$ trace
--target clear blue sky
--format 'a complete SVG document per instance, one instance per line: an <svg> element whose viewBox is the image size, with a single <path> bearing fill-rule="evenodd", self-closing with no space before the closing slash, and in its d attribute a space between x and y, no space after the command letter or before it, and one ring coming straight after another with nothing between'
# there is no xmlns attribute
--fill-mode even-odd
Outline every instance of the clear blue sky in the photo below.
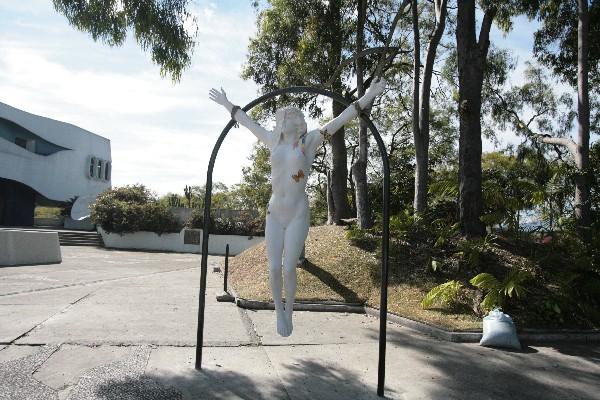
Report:
<svg viewBox="0 0 600 400"><path fill-rule="evenodd" d="M204 183L211 149L228 116L224 110L208 100L207 91L214 86L223 86L232 100L240 105L256 97L257 87L251 82L243 81L239 76L249 38L255 32L255 14L249 0L213 2L198 0L194 9L200 25L200 35L191 68L184 72L182 81L177 86L159 76L159 70L131 39L122 48L111 48L100 43L94 43L87 34L76 31L53 9L51 0L0 1L0 101L29 112L72 123L109 138L112 144L113 172L113 185L143 183L159 193L181 192L186 184ZM234 129L224 144L215 169L215 179L230 184L238 182L255 138L244 129ZM512 32L506 36L494 29L491 40L499 47L510 48L522 63L530 58L535 24L519 17ZM516 141L511 135L502 135L503 144ZM521 66L513 76L513 82L520 82ZM485 143L484 150L494 149L491 143Z"/></svg>

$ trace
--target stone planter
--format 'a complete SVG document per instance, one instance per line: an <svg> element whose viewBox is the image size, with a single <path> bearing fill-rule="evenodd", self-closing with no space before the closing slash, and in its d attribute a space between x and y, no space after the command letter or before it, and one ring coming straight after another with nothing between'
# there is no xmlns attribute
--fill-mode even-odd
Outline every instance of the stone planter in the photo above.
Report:
<svg viewBox="0 0 600 400"><path fill-rule="evenodd" d="M143 231L132 233L126 233L122 235L115 233L107 233L101 227L97 227L99 233L100 233L107 248L130 249L161 251L166 251L201 254L202 229L184 229L178 233L163 233L161 236L153 232L147 232ZM263 241L265 237L260 237L229 235L217 235L211 234L209 240L209 245L208 252L212 255L224 255L227 243L230 247L230 255L234 256L251 247Z"/></svg>

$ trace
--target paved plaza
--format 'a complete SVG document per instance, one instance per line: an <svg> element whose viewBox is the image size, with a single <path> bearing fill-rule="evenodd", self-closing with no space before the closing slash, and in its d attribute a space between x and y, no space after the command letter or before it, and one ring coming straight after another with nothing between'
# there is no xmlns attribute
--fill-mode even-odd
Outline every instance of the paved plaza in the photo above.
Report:
<svg viewBox="0 0 600 400"><path fill-rule="evenodd" d="M295 314L295 331L289 339L276 336L273 312L243 310L230 303L216 303L215 293L222 285L222 276L211 269L223 262L222 257L210 257L205 324L205 343L203 371L195 371L194 366L200 255L116 251L87 247L62 247L63 262L59 264L0 268L0 399L130 399L376 399L378 319L366 315L299 312ZM398 399L597 399L600 392L600 344L531 344L520 352L484 348L477 345L444 342L390 323L388 333L386 398Z"/></svg>

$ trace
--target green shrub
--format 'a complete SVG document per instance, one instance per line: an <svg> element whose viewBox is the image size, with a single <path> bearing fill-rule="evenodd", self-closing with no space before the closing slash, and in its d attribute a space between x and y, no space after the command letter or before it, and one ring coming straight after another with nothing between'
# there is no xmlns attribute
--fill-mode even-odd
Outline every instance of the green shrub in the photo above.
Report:
<svg viewBox="0 0 600 400"><path fill-rule="evenodd" d="M505 301L509 298L520 298L524 296L526 291L523 285L523 283L532 278L532 274L528 271L514 270L507 275L503 281L499 281L496 277L489 273L481 273L472 278L469 282L474 286L487 293L479 306L485 311L489 311L497 307L503 308Z"/></svg>
<svg viewBox="0 0 600 400"><path fill-rule="evenodd" d="M155 195L143 185L130 185L108 190L99 195L95 202L91 207L91 218L93 222L99 225L107 232L120 234L141 231L150 231L159 234L171 232L179 232L181 227L177 220L167 206L159 203Z"/></svg>
<svg viewBox="0 0 600 400"><path fill-rule="evenodd" d="M451 280L447 282L432 288L421 301L421 306L424 308L431 308L433 305L438 304L444 307L451 308L458 304L463 287L461 283L455 280Z"/></svg>
<svg viewBox="0 0 600 400"><path fill-rule="evenodd" d="M211 217L209 230L211 234L233 235L250 236L264 236L265 226L264 218L258 217L254 217L246 213L242 213L236 217L219 217L217 218ZM198 209L194 209L191 217L186 224L187 228L200 229L205 229L204 219L203 210Z"/></svg>

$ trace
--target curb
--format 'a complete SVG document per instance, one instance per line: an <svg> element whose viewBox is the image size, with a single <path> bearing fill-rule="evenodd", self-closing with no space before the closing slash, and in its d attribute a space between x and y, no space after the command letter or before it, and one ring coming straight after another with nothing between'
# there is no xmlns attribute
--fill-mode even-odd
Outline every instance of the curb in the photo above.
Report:
<svg viewBox="0 0 600 400"><path fill-rule="evenodd" d="M294 311L301 311L324 312L356 313L363 314L365 313L365 309L363 305L355 303L329 302L299 302L294 304ZM235 300L236 305L241 308L255 310L274 310L274 303L254 300L250 300L238 297L236 297Z"/></svg>
<svg viewBox="0 0 600 400"><path fill-rule="evenodd" d="M472 343L479 342L482 336L482 331L463 331L459 332L447 330L441 327L423 322L414 320L391 313L388 312L387 320L421 333L427 334L441 340L459 343ZM365 314L376 317L379 317L380 310L365 305Z"/></svg>
<svg viewBox="0 0 600 400"><path fill-rule="evenodd" d="M450 331L436 325L414 320L388 312L387 320L420 333L426 334L441 340L457 343L478 343L482 336L482 331ZM600 330L541 330L525 329L518 332L519 340L528 343L568 342L579 343L593 343L600 342ZM294 303L294 310L299 311L352 313L365 314L370 316L379 317L379 309L356 303L347 303L331 301L323 302L302 302ZM232 290L235 299L235 304L241 308L253 310L274 310L274 303L241 298Z"/></svg>

